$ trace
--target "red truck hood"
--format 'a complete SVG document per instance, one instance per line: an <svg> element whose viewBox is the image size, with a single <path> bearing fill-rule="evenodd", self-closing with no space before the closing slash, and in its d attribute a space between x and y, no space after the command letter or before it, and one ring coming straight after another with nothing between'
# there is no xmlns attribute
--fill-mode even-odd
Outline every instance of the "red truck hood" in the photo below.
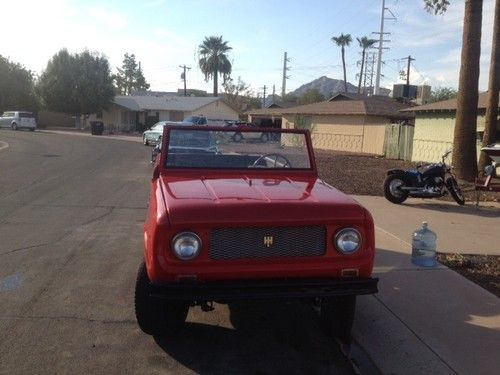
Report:
<svg viewBox="0 0 500 375"><path fill-rule="evenodd" d="M335 219L350 220L358 220L364 218L364 210L358 203L348 196L316 178L292 178L288 177L278 178L271 178L243 176L189 178L169 176L161 176L161 186L165 201L169 222L173 225L204 225L231 224L288 223L327 222Z"/></svg>

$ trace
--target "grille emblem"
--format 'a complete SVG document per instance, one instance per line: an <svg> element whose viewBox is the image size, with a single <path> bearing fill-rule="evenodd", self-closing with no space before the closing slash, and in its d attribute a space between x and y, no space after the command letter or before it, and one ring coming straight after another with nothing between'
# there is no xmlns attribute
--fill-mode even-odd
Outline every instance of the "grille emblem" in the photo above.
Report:
<svg viewBox="0 0 500 375"><path fill-rule="evenodd" d="M274 236L264 236L263 239L264 246L268 248L273 245L274 238L272 237Z"/></svg>

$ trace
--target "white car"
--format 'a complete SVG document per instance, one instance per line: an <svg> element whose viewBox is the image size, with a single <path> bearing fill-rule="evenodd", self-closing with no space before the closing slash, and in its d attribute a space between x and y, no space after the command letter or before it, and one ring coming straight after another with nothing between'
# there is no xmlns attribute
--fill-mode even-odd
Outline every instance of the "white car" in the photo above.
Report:
<svg viewBox="0 0 500 375"><path fill-rule="evenodd" d="M25 128L31 131L35 130L37 125L35 117L32 112L20 111L6 111L0 118L0 127L7 127L13 130L17 130Z"/></svg>
<svg viewBox="0 0 500 375"><path fill-rule="evenodd" d="M160 137L163 133L163 129L167 122L168 121L160 121L152 126L150 129L143 132L143 144L147 146L148 145L156 145L159 143L159 139Z"/></svg>

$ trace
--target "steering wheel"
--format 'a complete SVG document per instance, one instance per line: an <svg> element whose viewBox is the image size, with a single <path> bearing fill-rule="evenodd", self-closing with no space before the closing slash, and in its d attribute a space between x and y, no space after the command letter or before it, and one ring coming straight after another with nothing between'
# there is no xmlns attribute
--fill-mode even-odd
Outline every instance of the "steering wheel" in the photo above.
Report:
<svg viewBox="0 0 500 375"><path fill-rule="evenodd" d="M283 161L284 161L282 168L291 168L291 164L289 160L284 156L282 154L274 153L267 153L257 158L251 166L253 168L257 168L261 166L257 165L263 160L270 158L270 159L274 159L273 169L274 168L276 168L279 159Z"/></svg>

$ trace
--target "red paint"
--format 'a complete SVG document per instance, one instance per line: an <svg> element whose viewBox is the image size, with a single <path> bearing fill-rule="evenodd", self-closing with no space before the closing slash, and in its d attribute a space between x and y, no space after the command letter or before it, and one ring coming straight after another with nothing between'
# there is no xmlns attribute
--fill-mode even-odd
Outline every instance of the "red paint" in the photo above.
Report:
<svg viewBox="0 0 500 375"><path fill-rule="evenodd" d="M145 259L149 276L153 283L173 282L181 275L195 275L199 281L211 280L318 277L340 277L342 269L359 269L359 277L369 277L372 271L374 256L374 224L370 213L350 197L318 179L309 132L300 130L277 130L286 133L297 133L306 134L308 150L311 162L311 169L298 171L290 170L255 169L247 170L201 170L165 168L166 152L162 152L157 165L159 177L152 181L148 214L145 224ZM322 225L327 227L327 250L324 256L316 257L255 259L220 261L209 260L208 253L210 230L215 227L249 227L298 226L302 225ZM193 260L182 261L175 257L170 249L171 240L178 232L187 230L197 233L203 244L200 255ZM358 229L363 239L362 248L353 255L342 255L333 247L333 238L338 229L352 227ZM167 150L168 131L179 127L172 127L164 131L162 150ZM276 128L258 131L277 132ZM208 128L216 131L221 128Z"/></svg>

